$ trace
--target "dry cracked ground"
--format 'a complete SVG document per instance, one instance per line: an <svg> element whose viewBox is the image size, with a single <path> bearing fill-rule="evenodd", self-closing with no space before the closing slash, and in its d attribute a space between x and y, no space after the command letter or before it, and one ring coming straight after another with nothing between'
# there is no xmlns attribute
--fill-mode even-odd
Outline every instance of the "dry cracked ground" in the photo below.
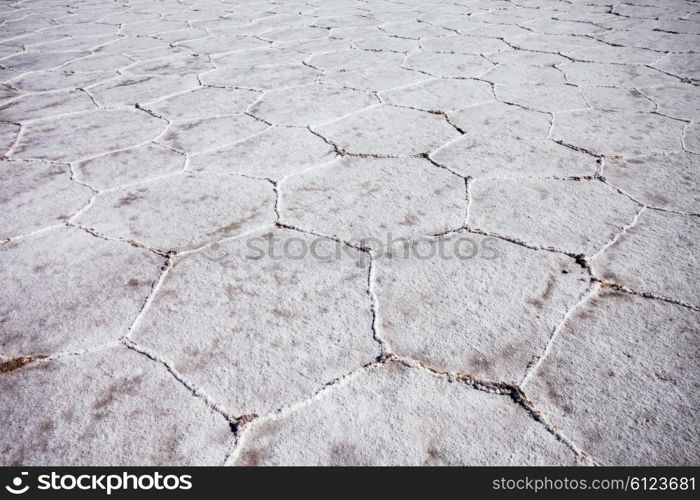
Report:
<svg viewBox="0 0 700 500"><path fill-rule="evenodd" d="M228 464L699 464L700 460L698 313L700 117L700 4L683 0L57 0L1 1L0 5L0 208L0 461L4 464Z"/></svg>

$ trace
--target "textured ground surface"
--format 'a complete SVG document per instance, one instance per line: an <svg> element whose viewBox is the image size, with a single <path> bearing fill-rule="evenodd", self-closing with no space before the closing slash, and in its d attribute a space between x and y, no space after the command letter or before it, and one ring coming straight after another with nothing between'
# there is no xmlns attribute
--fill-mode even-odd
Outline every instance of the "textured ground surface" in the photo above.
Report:
<svg viewBox="0 0 700 500"><path fill-rule="evenodd" d="M0 209L0 462L7 464L699 464L699 275L700 55L700 4L682 0L250 0L1 0L0 7Z"/></svg>

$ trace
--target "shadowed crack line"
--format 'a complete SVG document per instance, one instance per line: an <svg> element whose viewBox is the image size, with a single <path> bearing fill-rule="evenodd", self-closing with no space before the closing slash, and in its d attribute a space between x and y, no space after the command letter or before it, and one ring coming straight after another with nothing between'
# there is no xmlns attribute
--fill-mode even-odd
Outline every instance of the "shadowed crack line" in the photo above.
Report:
<svg viewBox="0 0 700 500"><path fill-rule="evenodd" d="M541 354L528 364L524 374L519 383L519 387L524 387L528 381L537 371L539 367L547 357L560 332L569 321L575 312L591 297L597 292L597 288L595 280L591 277L586 289L580 296L576 303L567 310L563 318L552 331L545 347Z"/></svg>
<svg viewBox="0 0 700 500"><path fill-rule="evenodd" d="M160 364L166 368L174 378L190 391L191 394L205 402L208 407L225 418L231 425L236 424L237 418L227 411L228 410L208 396L203 390L196 385L188 381L174 366L174 365L165 358L160 356L157 352L139 344L128 338L121 339L121 344L155 362Z"/></svg>
<svg viewBox="0 0 700 500"><path fill-rule="evenodd" d="M241 435L229 460L229 464L235 463L245 445L250 434L249 429L266 421L279 418L298 411L320 400L332 391L372 369L380 368L387 363L394 362L400 363L410 369L423 370L435 376L444 377L465 384L473 389L510 398L513 402L524 410L529 417L542 426L551 434L568 448L581 463L599 465L598 461L579 447L560 430L549 422L548 418L528 399L519 385L512 383L489 381L467 374L437 370L417 360L391 353L387 353L374 362L368 363L357 369L328 382L319 390L307 398L280 408L261 416L252 416L246 420L241 429Z"/></svg>

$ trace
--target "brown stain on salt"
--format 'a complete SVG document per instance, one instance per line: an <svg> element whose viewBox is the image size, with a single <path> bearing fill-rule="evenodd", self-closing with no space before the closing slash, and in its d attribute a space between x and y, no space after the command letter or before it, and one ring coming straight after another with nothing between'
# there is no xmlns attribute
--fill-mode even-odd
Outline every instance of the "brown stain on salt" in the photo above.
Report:
<svg viewBox="0 0 700 500"><path fill-rule="evenodd" d="M20 368L35 361L46 358L46 355L29 355L25 356L22 356L0 363L0 375L2 375L11 372Z"/></svg>

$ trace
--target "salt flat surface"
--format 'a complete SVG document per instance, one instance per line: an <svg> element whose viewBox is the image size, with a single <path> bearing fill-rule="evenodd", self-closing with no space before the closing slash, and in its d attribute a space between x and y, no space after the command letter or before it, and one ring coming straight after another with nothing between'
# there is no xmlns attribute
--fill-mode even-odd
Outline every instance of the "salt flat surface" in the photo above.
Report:
<svg viewBox="0 0 700 500"><path fill-rule="evenodd" d="M30 0L1 2L0 9L0 190L0 465L517 464L679 465L700 463L699 322L700 7L687 0L328 0L124 0L119 1Z"/></svg>

